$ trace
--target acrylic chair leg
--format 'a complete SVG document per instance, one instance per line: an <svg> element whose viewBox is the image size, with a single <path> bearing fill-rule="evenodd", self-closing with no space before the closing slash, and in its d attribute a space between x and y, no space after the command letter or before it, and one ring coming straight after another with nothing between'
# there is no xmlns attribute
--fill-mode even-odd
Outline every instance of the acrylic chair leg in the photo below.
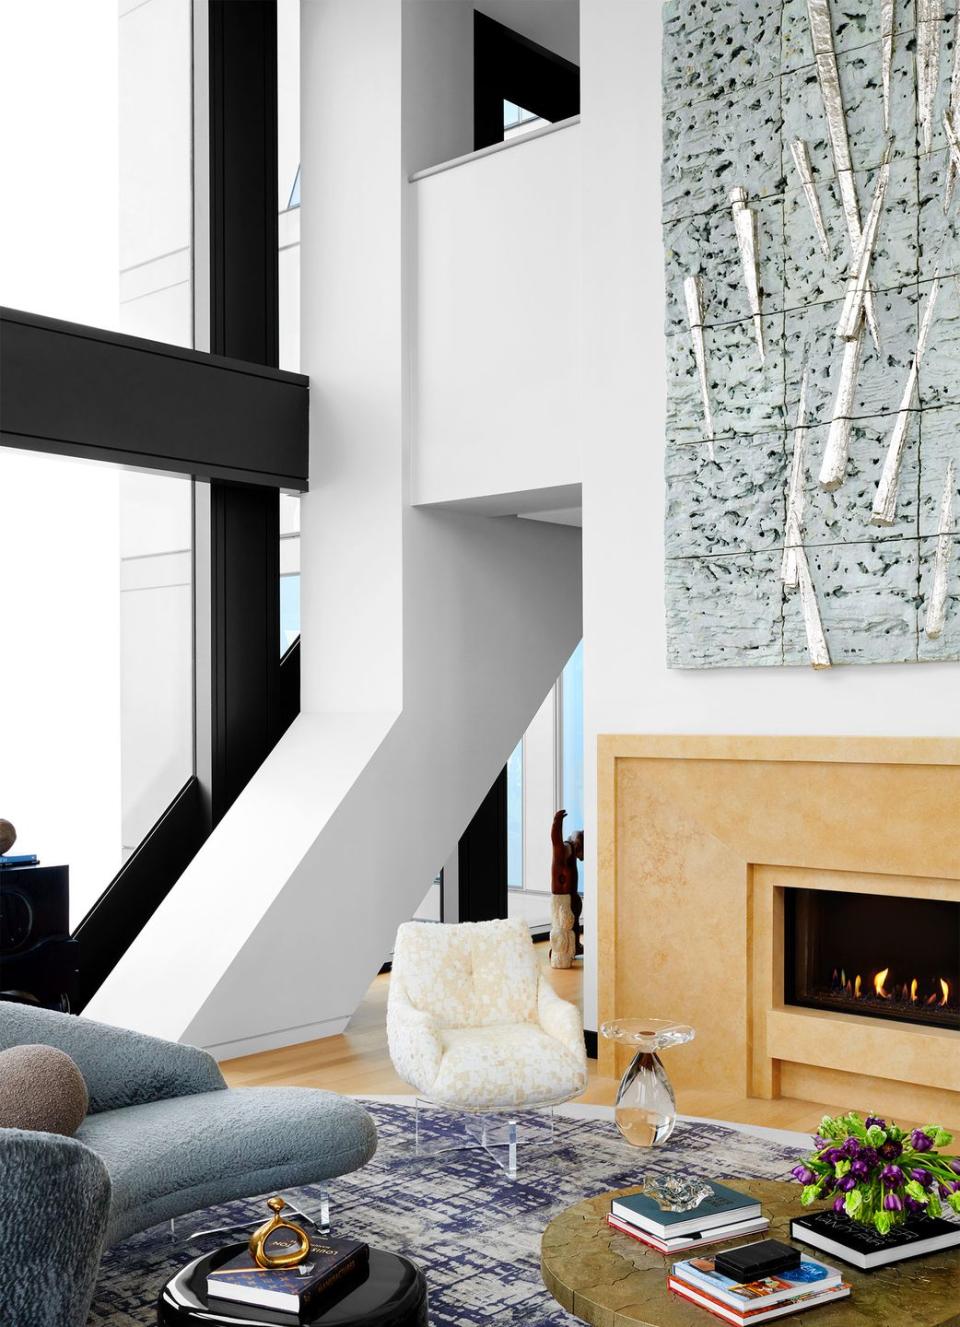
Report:
<svg viewBox="0 0 960 1327"><path fill-rule="evenodd" d="M508 1124L507 1141L507 1161L506 1172L509 1179L517 1179L517 1141L518 1123L516 1117L511 1117Z"/></svg>
<svg viewBox="0 0 960 1327"><path fill-rule="evenodd" d="M330 1206L329 1191L325 1183L317 1186L319 1194L318 1215L312 1215L304 1211L287 1198L286 1208L292 1213L316 1228L320 1233L326 1235L330 1233Z"/></svg>

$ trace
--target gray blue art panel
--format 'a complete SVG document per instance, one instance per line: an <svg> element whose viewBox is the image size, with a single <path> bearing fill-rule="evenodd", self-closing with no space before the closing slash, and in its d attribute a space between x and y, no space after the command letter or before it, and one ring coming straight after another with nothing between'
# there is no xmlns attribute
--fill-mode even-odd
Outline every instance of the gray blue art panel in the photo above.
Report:
<svg viewBox="0 0 960 1327"><path fill-rule="evenodd" d="M671 0L664 8L664 108L663 219L667 301L666 605L669 665L688 668L956 660L960 653L960 6L941 0Z"/></svg>

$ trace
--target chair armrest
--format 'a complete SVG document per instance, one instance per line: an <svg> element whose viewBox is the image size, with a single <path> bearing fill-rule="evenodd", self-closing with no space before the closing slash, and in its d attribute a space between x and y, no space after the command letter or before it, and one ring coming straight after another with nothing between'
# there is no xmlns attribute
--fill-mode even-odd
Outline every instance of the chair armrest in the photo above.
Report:
<svg viewBox="0 0 960 1327"><path fill-rule="evenodd" d="M224 1089L226 1085L214 1058L202 1050L93 1021L85 1018L24 1005L0 1003L0 1049L19 1044L49 1044L66 1052L76 1062L87 1084L91 1113L163 1099Z"/></svg>
<svg viewBox="0 0 960 1327"><path fill-rule="evenodd" d="M586 1068L586 1054L583 1033L582 1017L576 1006L558 996L547 978L540 975L538 989L538 1016L542 1030L558 1041Z"/></svg>
<svg viewBox="0 0 960 1327"><path fill-rule="evenodd" d="M74 1138L40 1132L0 1128L0 1302L3 1322L23 1327L85 1327L104 1242L110 1206L110 1180L105 1165L95 1153Z"/></svg>
<svg viewBox="0 0 960 1327"><path fill-rule="evenodd" d="M410 1003L400 983L394 975L391 981L387 1011L387 1031L390 1056L396 1070L402 1079L420 1091L428 1094L436 1080L444 1052L437 1024L431 1015L418 1009Z"/></svg>

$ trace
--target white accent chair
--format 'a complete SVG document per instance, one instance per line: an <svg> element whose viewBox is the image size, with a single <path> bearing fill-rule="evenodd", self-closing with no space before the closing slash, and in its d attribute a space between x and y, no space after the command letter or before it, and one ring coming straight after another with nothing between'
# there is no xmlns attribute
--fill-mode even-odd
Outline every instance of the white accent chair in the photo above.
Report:
<svg viewBox="0 0 960 1327"><path fill-rule="evenodd" d="M387 1010L388 1043L393 1064L400 1076L427 1102L456 1111L503 1114L508 1117L506 1171L516 1176L517 1113L557 1105L583 1093L588 1080L581 1013L575 1006L557 996L547 978L541 974L527 924L520 919L454 925L416 922L403 923L397 932ZM489 1150L485 1122L479 1144Z"/></svg>

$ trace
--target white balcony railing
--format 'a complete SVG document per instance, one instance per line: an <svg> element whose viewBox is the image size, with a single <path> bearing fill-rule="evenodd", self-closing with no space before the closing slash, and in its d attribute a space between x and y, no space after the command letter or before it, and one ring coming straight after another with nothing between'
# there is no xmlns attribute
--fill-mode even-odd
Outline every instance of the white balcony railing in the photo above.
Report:
<svg viewBox="0 0 960 1327"><path fill-rule="evenodd" d="M580 268L581 232L579 120L575 118L417 174L412 180L412 241L416 246L412 338L413 502L431 503L575 484L580 482Z"/></svg>

